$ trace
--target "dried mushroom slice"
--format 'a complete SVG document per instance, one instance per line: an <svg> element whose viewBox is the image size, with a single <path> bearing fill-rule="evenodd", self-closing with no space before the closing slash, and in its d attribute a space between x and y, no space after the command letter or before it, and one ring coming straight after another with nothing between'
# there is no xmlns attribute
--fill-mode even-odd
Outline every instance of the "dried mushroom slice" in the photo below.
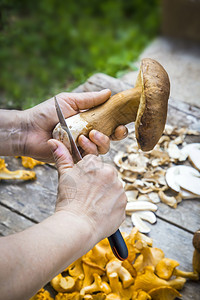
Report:
<svg viewBox="0 0 200 300"><path fill-rule="evenodd" d="M176 192L179 193L181 189L182 188L194 194L199 195L200 195L200 173L195 169L191 167L182 165L180 166L175 166L168 169L166 173L166 181L169 187Z"/></svg>
<svg viewBox="0 0 200 300"><path fill-rule="evenodd" d="M188 144L181 149L181 151L185 156L189 157L189 159L195 168L200 171L200 143L190 143L192 144Z"/></svg>

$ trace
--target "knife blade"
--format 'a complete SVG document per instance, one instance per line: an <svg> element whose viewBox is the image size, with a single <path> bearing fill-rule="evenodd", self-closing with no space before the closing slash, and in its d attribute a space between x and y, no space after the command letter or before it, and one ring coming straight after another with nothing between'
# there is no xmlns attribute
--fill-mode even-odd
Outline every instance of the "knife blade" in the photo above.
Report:
<svg viewBox="0 0 200 300"><path fill-rule="evenodd" d="M54 97L55 103L55 105L59 121L62 128L64 130L67 132L71 146L72 152L72 156L74 160L75 164L76 163L82 159L82 157L78 148L71 133L67 124L64 117L60 107L56 98L56 96Z"/></svg>

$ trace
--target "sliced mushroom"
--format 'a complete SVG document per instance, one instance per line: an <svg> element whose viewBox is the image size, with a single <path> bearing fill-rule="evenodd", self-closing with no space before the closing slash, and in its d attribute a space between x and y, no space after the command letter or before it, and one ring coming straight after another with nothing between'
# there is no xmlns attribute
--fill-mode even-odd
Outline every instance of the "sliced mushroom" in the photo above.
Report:
<svg viewBox="0 0 200 300"><path fill-rule="evenodd" d="M189 199L200 198L200 195L197 195L190 192L186 190L182 189L181 189L179 194L181 194L179 195L183 198L181 199Z"/></svg>
<svg viewBox="0 0 200 300"><path fill-rule="evenodd" d="M189 157L189 159L196 169L200 170L200 143L190 143L192 144L188 144L181 149L181 152L185 155Z"/></svg>
<svg viewBox="0 0 200 300"><path fill-rule="evenodd" d="M125 193L127 197L128 202L135 201L137 197L138 193L138 191L136 190L128 190L130 191L126 191Z"/></svg>
<svg viewBox="0 0 200 300"><path fill-rule="evenodd" d="M178 175L177 177L176 175L176 180L177 184L183 188L184 189L194 194L196 194L200 196L200 174L198 177L194 176Z"/></svg>
<svg viewBox="0 0 200 300"><path fill-rule="evenodd" d="M152 224L156 223L156 216L153 212L149 211L138 211L137 214L140 218Z"/></svg>
<svg viewBox="0 0 200 300"><path fill-rule="evenodd" d="M150 232L150 228L144 223L146 222L143 222L140 216L136 213L132 213L131 218L133 225L142 233L148 233Z"/></svg>
<svg viewBox="0 0 200 300"><path fill-rule="evenodd" d="M157 206L154 204L148 201L136 201L132 202L128 202L126 206L126 212L127 214L131 213L130 214L136 211L146 210L155 211L157 210Z"/></svg>
<svg viewBox="0 0 200 300"><path fill-rule="evenodd" d="M159 199L158 193L154 192L149 193L148 195L150 199L150 201L151 201L156 204L157 203L161 202L160 201L160 197Z"/></svg>
<svg viewBox="0 0 200 300"><path fill-rule="evenodd" d="M180 186L182 186L184 188L181 183L181 179L177 180L178 176L185 177L189 180L189 177L199 177L199 172L195 169L191 167L187 166L179 165L181 166L175 166L168 169L165 176L166 181L169 187L173 190L178 193L180 192ZM188 188L187 190L189 190ZM188 184L189 186L189 183Z"/></svg>
<svg viewBox="0 0 200 300"><path fill-rule="evenodd" d="M171 207L176 208L177 206L177 201L175 197L173 196L167 196L163 191L159 191L159 193L158 194L162 202L170 206Z"/></svg>

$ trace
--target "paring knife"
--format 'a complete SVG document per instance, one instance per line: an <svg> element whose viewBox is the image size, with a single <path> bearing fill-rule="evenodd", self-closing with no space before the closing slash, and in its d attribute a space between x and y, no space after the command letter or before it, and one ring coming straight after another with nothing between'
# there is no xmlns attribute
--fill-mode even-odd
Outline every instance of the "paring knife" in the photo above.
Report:
<svg viewBox="0 0 200 300"><path fill-rule="evenodd" d="M124 260L128 257L128 249L119 229L116 232L109 237L108 238L111 248L114 254L118 259L123 261ZM71 146L72 152L72 156L74 160L75 164L76 163L82 159L82 157L78 148L76 144L68 126L66 122L60 107L57 101L56 97L54 97L56 110L60 124L63 130L67 132Z"/></svg>

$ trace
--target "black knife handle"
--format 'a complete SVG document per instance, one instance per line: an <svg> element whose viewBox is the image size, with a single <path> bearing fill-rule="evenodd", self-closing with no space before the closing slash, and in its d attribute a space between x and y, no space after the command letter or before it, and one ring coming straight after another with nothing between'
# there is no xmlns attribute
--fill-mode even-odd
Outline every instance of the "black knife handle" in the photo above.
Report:
<svg viewBox="0 0 200 300"><path fill-rule="evenodd" d="M119 229L116 232L109 237L108 238L111 248L114 254L118 259L122 261L125 260L128 256L128 250L125 242L123 238Z"/></svg>

